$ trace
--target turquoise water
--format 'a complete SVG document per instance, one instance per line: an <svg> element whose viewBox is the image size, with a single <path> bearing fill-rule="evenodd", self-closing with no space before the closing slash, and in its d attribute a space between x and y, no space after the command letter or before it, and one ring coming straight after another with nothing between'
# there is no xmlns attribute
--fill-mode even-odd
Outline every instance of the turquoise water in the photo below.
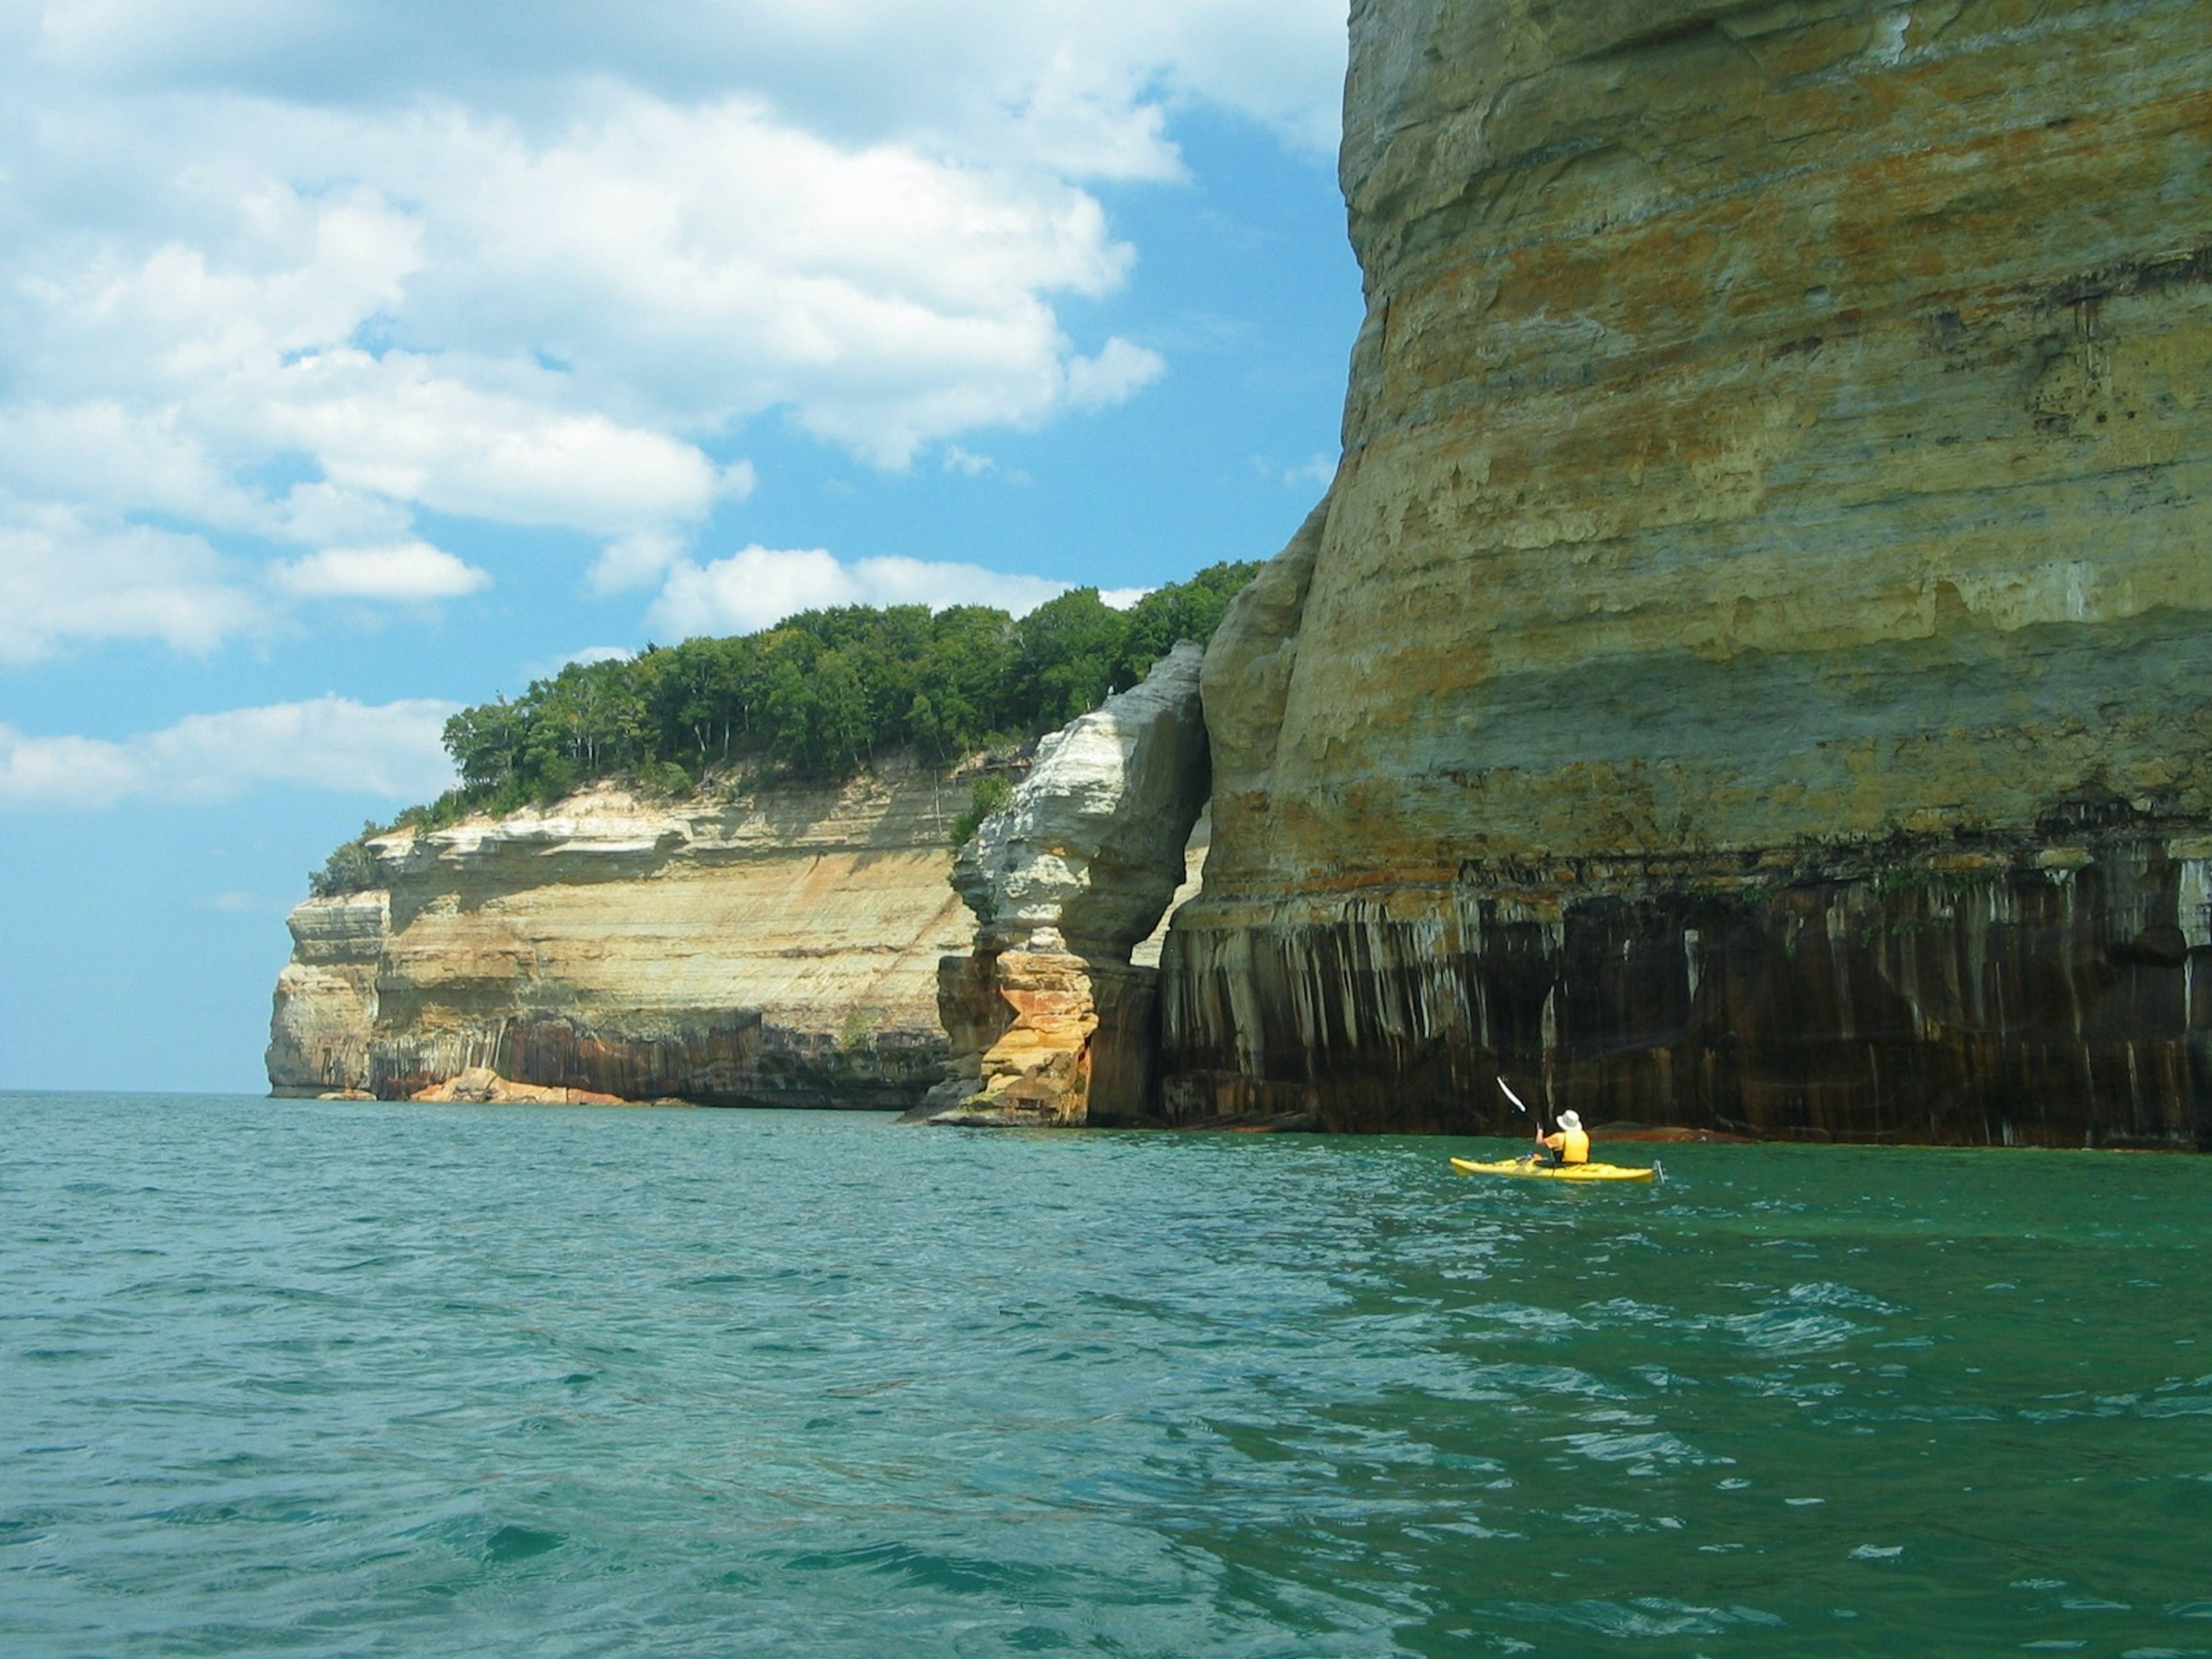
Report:
<svg viewBox="0 0 2212 1659"><path fill-rule="evenodd" d="M838 1115L283 1103L240 1097L0 1096L0 1652L26 1655L1927 1654L2212 1653L2212 1160L2108 1155L1680 1146L1659 1188L1567 1189L1456 1177L1444 1158L1498 1143L1216 1136L961 1134Z"/></svg>

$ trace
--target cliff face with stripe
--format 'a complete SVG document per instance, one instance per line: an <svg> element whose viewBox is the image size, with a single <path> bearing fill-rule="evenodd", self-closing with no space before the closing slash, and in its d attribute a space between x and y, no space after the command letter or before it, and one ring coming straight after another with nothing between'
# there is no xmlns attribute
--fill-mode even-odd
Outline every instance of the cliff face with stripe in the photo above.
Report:
<svg viewBox="0 0 2212 1659"><path fill-rule="evenodd" d="M1624 1118L1839 1138L2203 1145L2212 1130L2212 22L2203 4L1686 0L1357 0L1342 173L1369 307L1352 357L1341 470L1316 518L1234 609L1206 661L1215 835L1204 896L1179 914L1164 958L1165 1109L1182 1121L1252 1110L1311 1110L1334 1127L1474 1129L1503 1123L1491 1075L1502 1069L1595 1122Z"/></svg>
<svg viewBox="0 0 2212 1659"><path fill-rule="evenodd" d="M908 1108L943 1074L947 1047L935 1010L938 960L969 940L969 915L950 884L949 830L967 789L919 772L830 788L783 787L724 804L659 806L611 789L571 799L549 810L371 842L386 885L369 894L307 902L292 915L295 954L278 984L268 1063L273 1091L295 1096L352 1088L400 1098L481 1070L538 1089L707 1103Z"/></svg>

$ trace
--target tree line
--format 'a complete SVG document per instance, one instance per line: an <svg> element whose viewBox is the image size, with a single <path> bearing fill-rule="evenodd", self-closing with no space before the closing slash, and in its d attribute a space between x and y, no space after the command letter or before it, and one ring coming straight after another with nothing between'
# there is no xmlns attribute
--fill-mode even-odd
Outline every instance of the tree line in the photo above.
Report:
<svg viewBox="0 0 2212 1659"><path fill-rule="evenodd" d="M1230 599L1259 569L1255 562L1217 563L1117 611L1090 587L1071 590L1018 619L992 607L851 606L807 611L750 635L695 638L617 660L569 664L517 696L467 708L447 720L443 736L460 782L434 802L403 811L391 828L437 829L475 812L501 813L557 799L590 782L620 778L659 793L680 797L726 777L764 775L842 781L901 751L941 767L990 746L1025 743L1095 707L1109 693L1134 684L1180 639L1210 640ZM317 895L360 890L374 878L362 841L381 830L371 824L309 879Z"/></svg>

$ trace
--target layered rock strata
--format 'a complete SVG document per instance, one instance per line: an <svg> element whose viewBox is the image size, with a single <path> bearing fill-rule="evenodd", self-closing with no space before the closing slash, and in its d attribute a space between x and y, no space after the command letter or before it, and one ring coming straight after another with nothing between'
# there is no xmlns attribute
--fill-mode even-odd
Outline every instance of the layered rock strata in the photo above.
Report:
<svg viewBox="0 0 2212 1659"><path fill-rule="evenodd" d="M1586 1117L1867 1139L2212 1145L2206 853L2212 841L2212 9L2187 0L1880 5L1856 0L1356 0L1342 172L1369 308L1352 358L1341 469L1316 517L1231 611L1204 669L1216 781L1206 891L1178 915L1164 956L1164 1103L1173 1118L1304 1109L1330 1127L1478 1130L1507 1126L1492 1077L1516 1074Z"/></svg>
<svg viewBox="0 0 2212 1659"><path fill-rule="evenodd" d="M1200 706L1200 647L1185 641L1156 665L1146 680L1043 740L1010 806L987 820L957 860L951 879L977 921L972 949L940 964L939 1015L951 1039L952 1074L920 1115L942 1123L1067 1125L1141 1122L1152 1115L1152 1057L1157 1047L1157 969L1131 960L1192 877L1193 833L1208 789L1206 738Z"/></svg>
<svg viewBox="0 0 2212 1659"><path fill-rule="evenodd" d="M410 1097L472 1073L564 1096L904 1109L943 1075L946 1044L935 1010L938 960L970 936L965 911L950 888L949 826L965 787L918 772L831 789L779 788L720 805L656 806L611 790L577 797L550 810L371 842L387 884L381 893L303 904L293 917L299 952L280 984L270 1059L272 1087L292 1094L358 1083L386 1098ZM342 915L349 919L343 965L308 957ZM386 923L370 953L372 911Z"/></svg>
<svg viewBox="0 0 2212 1659"><path fill-rule="evenodd" d="M280 972L275 993L270 1040L264 1059L273 1095L282 1097L311 1097L327 1093L366 1091L368 1085L368 1045L377 1012L376 974L389 927L389 895L380 890L307 900L287 917L293 942L292 958Z"/></svg>

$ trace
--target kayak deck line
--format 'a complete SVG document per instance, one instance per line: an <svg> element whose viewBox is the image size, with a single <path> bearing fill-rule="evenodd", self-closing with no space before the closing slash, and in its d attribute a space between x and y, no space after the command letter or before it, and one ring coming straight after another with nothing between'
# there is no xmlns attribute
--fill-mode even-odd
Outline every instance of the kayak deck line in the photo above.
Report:
<svg viewBox="0 0 2212 1659"><path fill-rule="evenodd" d="M1454 1157L1449 1160L1454 1170L1464 1174L1499 1176L1511 1178L1563 1181L1571 1182L1650 1182L1656 1178L1656 1169L1624 1166L1596 1162L1569 1165L1537 1164L1521 1158L1486 1162Z"/></svg>

